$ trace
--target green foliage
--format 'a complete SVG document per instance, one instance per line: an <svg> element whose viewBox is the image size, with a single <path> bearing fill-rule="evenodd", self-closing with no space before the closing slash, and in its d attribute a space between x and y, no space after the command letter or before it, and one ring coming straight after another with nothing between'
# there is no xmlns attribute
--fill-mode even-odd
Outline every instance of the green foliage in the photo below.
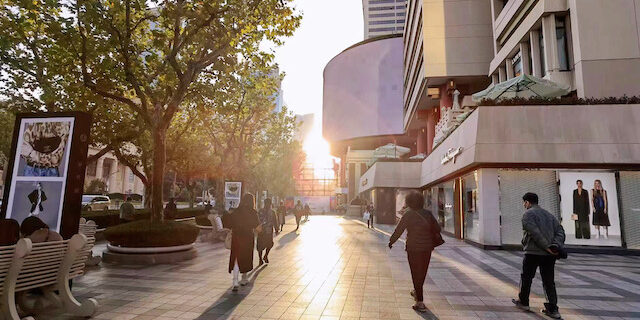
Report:
<svg viewBox="0 0 640 320"><path fill-rule="evenodd" d="M212 226L211 222L208 218L207 216L203 215L199 216L196 216L196 224L202 226Z"/></svg>
<svg viewBox="0 0 640 320"><path fill-rule="evenodd" d="M86 187L84 192L87 194L105 194L107 191L107 186L105 182L99 179L94 179Z"/></svg>
<svg viewBox="0 0 640 320"><path fill-rule="evenodd" d="M260 51L260 45L264 40L279 44L299 26L300 19L291 6L292 0L201 0L179 1L138 0L46 1L3 0L0 12L0 68L4 80L0 87L0 95L8 97L12 107L21 110L78 110L92 112L95 122L92 130L93 144L113 151L120 161L128 165L152 193L153 218L161 219L163 184L167 139L176 115L187 110L210 112L223 105L209 104L205 107L196 104L209 94L223 95L238 89L226 77L243 64L270 65L274 55Z"/></svg>
<svg viewBox="0 0 640 320"><path fill-rule="evenodd" d="M119 216L119 210L107 210L105 211L83 211L82 215L85 219L94 221L99 228L104 228L114 226L121 224ZM188 209L179 209L175 219L179 219L203 216L205 212L203 208L190 208ZM137 220L148 220L151 213L149 209L136 209L134 219Z"/></svg>
<svg viewBox="0 0 640 320"><path fill-rule="evenodd" d="M194 225L172 221L158 222L153 222L146 220L140 220L107 228L104 234L107 241L114 245L126 247L140 248L149 247L163 247L176 246L190 244L195 242L199 233L198 227Z"/></svg>
<svg viewBox="0 0 640 320"><path fill-rule="evenodd" d="M5 167L10 156L12 139L13 135L13 131L15 116L10 111L0 109L0 168Z"/></svg>

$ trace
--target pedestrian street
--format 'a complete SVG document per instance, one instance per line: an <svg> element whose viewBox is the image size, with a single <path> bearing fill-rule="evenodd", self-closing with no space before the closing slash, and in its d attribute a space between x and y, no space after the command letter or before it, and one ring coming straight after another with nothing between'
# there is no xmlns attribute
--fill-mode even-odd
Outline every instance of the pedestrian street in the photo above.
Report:
<svg viewBox="0 0 640 320"><path fill-rule="evenodd" d="M95 319L545 319L539 311L543 306L544 298L539 274L534 281L531 300L532 313L521 312L512 305L511 300L517 293L522 253L507 251L486 251L446 236L446 244L436 249L431 261L425 286L425 303L430 311L420 314L411 308L413 301L409 294L412 284L403 243L399 242L390 250L387 245L392 226L376 225L376 229L368 229L361 221L337 216L312 216L296 233L294 220L290 217L284 231L276 237L269 264L251 271L250 283L235 293L231 291L231 275L227 272L229 253L221 243L197 242L198 257L194 260L172 265L141 266L105 264L89 271L73 283L74 294L81 299L92 297L98 300L100 305ZM560 311L565 319L640 319L640 257L604 255L572 254L568 259L558 263L556 274ZM104 245L97 245L94 251L103 249ZM72 319L58 315L55 319ZM257 255L253 262L257 267Z"/></svg>

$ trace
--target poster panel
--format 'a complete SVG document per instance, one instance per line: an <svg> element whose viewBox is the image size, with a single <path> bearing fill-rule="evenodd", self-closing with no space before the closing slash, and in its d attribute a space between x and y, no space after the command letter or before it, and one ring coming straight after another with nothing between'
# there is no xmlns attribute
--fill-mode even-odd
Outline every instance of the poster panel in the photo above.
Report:
<svg viewBox="0 0 640 320"><path fill-rule="evenodd" d="M225 198L225 208L228 212L228 210L238 208L242 194L242 182L236 181L225 181L225 193L224 191Z"/></svg>
<svg viewBox="0 0 640 320"><path fill-rule="evenodd" d="M621 236L620 219L615 174L611 172L596 172L588 171L582 172L568 171L566 172L559 172L560 186L561 212L562 222L566 235L566 244L579 245L606 246L621 246Z"/></svg>
<svg viewBox="0 0 640 320"><path fill-rule="evenodd" d="M67 239L77 232L80 216L81 200L90 125L90 116L83 113L42 113L40 114L19 114L16 118L12 146L12 152L9 165L2 209L3 216L8 219L14 219L19 223L32 216L40 219L48 225L50 229L60 233Z"/></svg>

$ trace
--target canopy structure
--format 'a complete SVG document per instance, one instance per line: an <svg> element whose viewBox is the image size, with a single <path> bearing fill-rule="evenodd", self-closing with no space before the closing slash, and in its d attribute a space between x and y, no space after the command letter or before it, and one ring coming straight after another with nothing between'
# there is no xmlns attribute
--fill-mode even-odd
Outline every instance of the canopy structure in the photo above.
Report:
<svg viewBox="0 0 640 320"><path fill-rule="evenodd" d="M479 102L484 99L489 99L494 100L516 98L530 98L534 97L547 98L554 98L569 94L569 87L560 85L554 82L529 75L523 74L522 75L500 83L490 86L486 89L472 95L474 101Z"/></svg>
<svg viewBox="0 0 640 320"><path fill-rule="evenodd" d="M404 155L410 152L410 148L399 146L390 142L389 144L376 148L373 155L376 158L399 158Z"/></svg>

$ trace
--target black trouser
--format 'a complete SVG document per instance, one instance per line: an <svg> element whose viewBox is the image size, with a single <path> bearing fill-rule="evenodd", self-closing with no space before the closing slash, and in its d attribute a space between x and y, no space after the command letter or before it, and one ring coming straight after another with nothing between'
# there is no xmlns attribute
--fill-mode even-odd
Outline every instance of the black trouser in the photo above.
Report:
<svg viewBox="0 0 640 320"><path fill-rule="evenodd" d="M301 218L301 216L297 215L295 217L297 228L296 226L296 230L298 229L300 224Z"/></svg>
<svg viewBox="0 0 640 320"><path fill-rule="evenodd" d="M414 287L415 292L417 301L423 301L423 287L426 277L431 256L431 251L407 251L407 255Z"/></svg>
<svg viewBox="0 0 640 320"><path fill-rule="evenodd" d="M367 221L367 227L370 228L373 226L372 221L373 220L369 219Z"/></svg>
<svg viewBox="0 0 640 320"><path fill-rule="evenodd" d="M519 299L522 304L528 306L529 304L529 298L532 282L535 276L537 268L539 267L545 293L548 303L545 303L545 307L549 312L557 311L557 296L554 278L554 270L556 259L555 257L548 255L541 255L525 254L523 261L523 265L521 277Z"/></svg>
<svg viewBox="0 0 640 320"><path fill-rule="evenodd" d="M575 235L576 239L590 239L590 227L589 222L587 217L587 220L583 221L577 220L575 222Z"/></svg>

